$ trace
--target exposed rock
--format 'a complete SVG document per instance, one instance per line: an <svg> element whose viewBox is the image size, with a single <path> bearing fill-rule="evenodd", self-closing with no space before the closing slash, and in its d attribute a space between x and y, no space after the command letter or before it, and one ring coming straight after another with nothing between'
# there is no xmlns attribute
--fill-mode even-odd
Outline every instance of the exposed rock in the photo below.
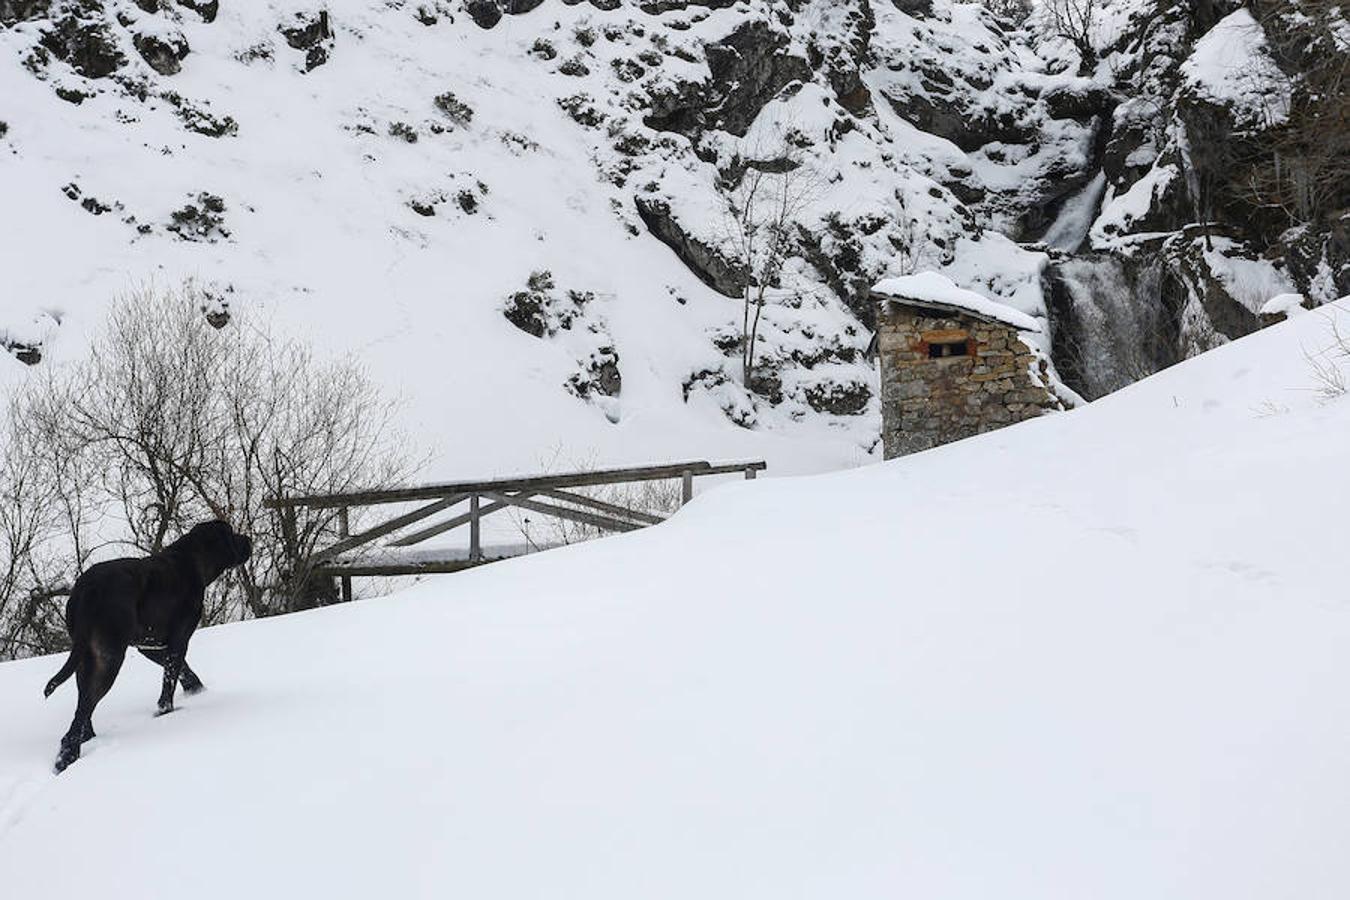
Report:
<svg viewBox="0 0 1350 900"><path fill-rule="evenodd" d="M1143 99L1132 99L1117 106L1114 110L1108 138L1103 149L1101 164L1109 184L1114 186L1118 194L1127 190L1147 172L1159 156L1159 142L1166 126L1157 106Z"/></svg>
<svg viewBox="0 0 1350 900"><path fill-rule="evenodd" d="M305 52L305 72L312 71L327 62L335 41L335 35L331 27L328 10L321 10L316 13L295 13L293 24L278 26L278 29L288 44L294 49Z"/></svg>
<svg viewBox="0 0 1350 900"><path fill-rule="evenodd" d="M181 239L187 241L211 243L230 237L230 233L224 226L225 203L221 197L205 192L199 192L194 201L173 212L167 230L175 234Z"/></svg>
<svg viewBox="0 0 1350 900"><path fill-rule="evenodd" d="M581 370L569 377L566 387L575 395L584 399L597 395L618 397L622 388L622 378L619 366L619 356L612 346L603 346L594 351L588 358L579 361Z"/></svg>
<svg viewBox="0 0 1350 900"><path fill-rule="evenodd" d="M534 337L552 336L572 328L578 318L594 300L594 293L569 290L562 295L558 294L552 273L547 270L537 270L529 276L525 290L512 293L503 309L503 314L512 324Z"/></svg>
<svg viewBox="0 0 1350 900"><path fill-rule="evenodd" d="M974 151L989 143L1024 144L1035 140L1038 135L1035 126L1011 111L982 108L970 102L980 94L968 85L958 87L954 83L924 93L905 91L893 87L883 92L883 96L896 113L920 129L951 141L965 151ZM952 80L938 69L926 73L936 82Z"/></svg>
<svg viewBox="0 0 1350 900"><path fill-rule="evenodd" d="M144 60L159 74L169 76L176 74L181 70L181 62L189 54L189 46L183 35L174 35L168 38L153 34L136 34L133 39L134 45Z"/></svg>
<svg viewBox="0 0 1350 900"><path fill-rule="evenodd" d="M1215 269L1226 259L1259 259L1258 255L1239 241L1214 239L1210 236L1201 234L1199 229L1189 229L1168 241L1165 249L1171 275L1185 284L1204 310L1209 326L1230 341L1260 329L1258 313L1260 306L1269 297L1240 298L1234 295L1235 286Z"/></svg>
<svg viewBox="0 0 1350 900"><path fill-rule="evenodd" d="M234 292L232 287L226 287L223 292L208 288L204 288L201 293L202 297L201 311L209 325L218 330L223 328L231 321L230 305L226 294Z"/></svg>
<svg viewBox="0 0 1350 900"><path fill-rule="evenodd" d="M219 9L219 0L177 0L178 5L191 10L198 14L204 22L211 23L216 19Z"/></svg>
<svg viewBox="0 0 1350 900"><path fill-rule="evenodd" d="M42 361L42 350L40 345L18 342L4 342L2 346L20 362L33 367Z"/></svg>
<svg viewBox="0 0 1350 900"><path fill-rule="evenodd" d="M854 379L842 382L831 378L807 387L805 395L808 403L816 411L833 415L859 415L865 411L872 395L871 388L861 380Z"/></svg>
<svg viewBox="0 0 1350 900"><path fill-rule="evenodd" d="M1320 302L1327 302L1350 294L1350 212L1345 212L1325 226L1302 226L1291 230L1281 241L1286 253L1285 258L1292 278L1300 291Z"/></svg>
<svg viewBox="0 0 1350 900"><path fill-rule="evenodd" d="M50 10L51 0L0 0L0 25L9 26L20 22L38 18L44 15Z"/></svg>
<svg viewBox="0 0 1350 900"><path fill-rule="evenodd" d="M117 72L126 62L107 23L101 16L82 18L74 11L67 11L53 22L52 26L42 34L41 45L57 58L67 63L80 74L91 79L105 78Z"/></svg>
<svg viewBox="0 0 1350 900"><path fill-rule="evenodd" d="M484 29L491 29L502 19L502 10L496 0L466 0L464 8L472 20L480 27Z"/></svg>
<svg viewBox="0 0 1350 900"><path fill-rule="evenodd" d="M932 0L891 0L892 4L899 10L917 18L923 18L932 14Z"/></svg>
<svg viewBox="0 0 1350 900"><path fill-rule="evenodd" d="M701 82L683 81L659 84L652 89L649 112L644 120L649 127L694 136L706 128L718 128L742 137L766 104L793 82L810 80L812 71L808 61L790 53L790 35L761 20L751 18L721 40L707 44L704 49L711 78Z"/></svg>
<svg viewBox="0 0 1350 900"><path fill-rule="evenodd" d="M705 104L706 114L714 126L739 136L744 135L762 108L792 82L809 80L812 73L807 61L789 52L790 36L761 20L752 20L743 24L725 38L704 48L711 77Z"/></svg>
<svg viewBox="0 0 1350 900"><path fill-rule="evenodd" d="M741 297L749 276L743 266L727 259L723 254L686 231L672 214L669 203L659 198L639 197L635 201L638 212L649 231L674 251L690 270L708 285L726 296Z"/></svg>
<svg viewBox="0 0 1350 900"><path fill-rule="evenodd" d="M1112 112L1117 102L1115 96L1106 88L1093 82L1073 82L1054 86L1041 95L1049 115L1053 119L1087 119L1097 116L1107 116Z"/></svg>

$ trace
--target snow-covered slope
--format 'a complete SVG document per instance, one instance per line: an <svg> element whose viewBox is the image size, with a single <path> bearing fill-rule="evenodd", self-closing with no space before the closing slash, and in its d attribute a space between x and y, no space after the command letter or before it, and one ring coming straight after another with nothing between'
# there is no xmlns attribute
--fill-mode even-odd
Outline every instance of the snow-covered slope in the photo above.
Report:
<svg viewBox="0 0 1350 900"><path fill-rule="evenodd" d="M879 454L875 372L862 353L869 340L866 287L879 278L930 268L1032 315L1045 315L1038 278L1046 257L1020 248L991 225L1016 218L1047 169L1060 181L1085 165L1086 124L1050 121L1037 97L1048 77L1021 74L1043 65L979 6L940 0L910 10L862 1L503 3L509 13L483 28L458 3L276 0L220 4L163 0L7 0L0 8L0 345L40 350L46 363L78 356L111 295L151 281L170 288L188 276L232 307L301 330L332 349L358 353L379 380L411 398L408 424L439 451L438 475L534 470L545 457L631 462L684 457L767 455L777 472L850 466ZM754 165L775 166L785 151L799 156L812 188L796 250L764 317L758 383L747 391L735 364L738 271L718 250L727 227L718 186ZM574 325L536 338L505 319L507 299L544 271L554 283L546 302L567 305L567 291L594 296ZM568 390L574 375L594 383L607 362L623 376L616 395ZM973 148L1054 127L1044 146ZM0 352L0 386L25 375L21 364Z"/></svg>
<svg viewBox="0 0 1350 900"><path fill-rule="evenodd" d="M242 897L921 897L936 900L1248 900L1343 898L1350 889L1350 769L1350 605L1341 532L1350 500L1350 397L1326 398L1308 360L1340 367L1326 316L1350 319L1344 306L1302 316L1183 364L1081 410L1020 425L906 459L835 475L740 484L700 498L665 526L430 581L402 595L201 633L192 655L210 690L165 719L151 718L157 670L133 660L101 710L85 758L57 779L48 768L73 703L69 688L44 704L40 688L59 662L50 658L0 665L0 871L6 896Z"/></svg>

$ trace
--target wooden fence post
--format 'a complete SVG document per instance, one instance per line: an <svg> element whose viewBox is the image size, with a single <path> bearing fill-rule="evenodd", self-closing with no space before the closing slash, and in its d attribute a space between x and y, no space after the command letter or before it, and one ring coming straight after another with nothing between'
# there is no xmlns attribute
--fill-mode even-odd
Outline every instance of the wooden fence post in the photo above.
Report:
<svg viewBox="0 0 1350 900"><path fill-rule="evenodd" d="M338 516L339 539L345 539L350 536L349 531L349 507L340 507ZM343 602L351 602L353 597L352 586L352 580L350 576L344 576L340 579L341 587L341 598Z"/></svg>
<svg viewBox="0 0 1350 900"><path fill-rule="evenodd" d="M757 476L757 470L752 466L747 466L745 470L745 480L754 480Z"/></svg>
<svg viewBox="0 0 1350 900"><path fill-rule="evenodd" d="M477 492L470 496L470 546L469 557L471 562L480 562L482 558L481 542L480 509L480 496Z"/></svg>
<svg viewBox="0 0 1350 900"><path fill-rule="evenodd" d="M691 470L685 470L682 474L682 494L681 505L685 505L693 499L693 474Z"/></svg>

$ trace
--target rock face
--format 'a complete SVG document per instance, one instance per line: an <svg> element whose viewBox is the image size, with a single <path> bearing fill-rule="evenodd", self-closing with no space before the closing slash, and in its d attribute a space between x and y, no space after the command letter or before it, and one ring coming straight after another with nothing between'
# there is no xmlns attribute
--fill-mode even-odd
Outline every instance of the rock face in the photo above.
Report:
<svg viewBox="0 0 1350 900"><path fill-rule="evenodd" d="M639 197L636 202L637 211L651 233L672 249L680 258L700 279L723 295L730 297L741 297L749 277L743 265L739 265L684 228L673 215L669 203L657 198Z"/></svg>
<svg viewBox="0 0 1350 900"><path fill-rule="evenodd" d="M882 438L886 459L921 451L1064 408L1060 400L1048 387L1048 367L1023 340L1017 327L996 320L944 311L883 299L878 314L878 349L882 387Z"/></svg>

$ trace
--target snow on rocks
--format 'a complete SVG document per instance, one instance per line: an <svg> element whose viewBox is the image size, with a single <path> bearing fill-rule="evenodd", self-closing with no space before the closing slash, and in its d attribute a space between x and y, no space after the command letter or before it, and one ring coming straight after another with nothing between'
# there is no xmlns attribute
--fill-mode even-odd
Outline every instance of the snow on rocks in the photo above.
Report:
<svg viewBox="0 0 1350 900"><path fill-rule="evenodd" d="M1272 60L1264 31L1245 6L1229 14L1199 39L1180 69L1187 90L1199 98L1231 109L1236 128L1266 128L1280 123L1288 117L1291 81Z"/></svg>

